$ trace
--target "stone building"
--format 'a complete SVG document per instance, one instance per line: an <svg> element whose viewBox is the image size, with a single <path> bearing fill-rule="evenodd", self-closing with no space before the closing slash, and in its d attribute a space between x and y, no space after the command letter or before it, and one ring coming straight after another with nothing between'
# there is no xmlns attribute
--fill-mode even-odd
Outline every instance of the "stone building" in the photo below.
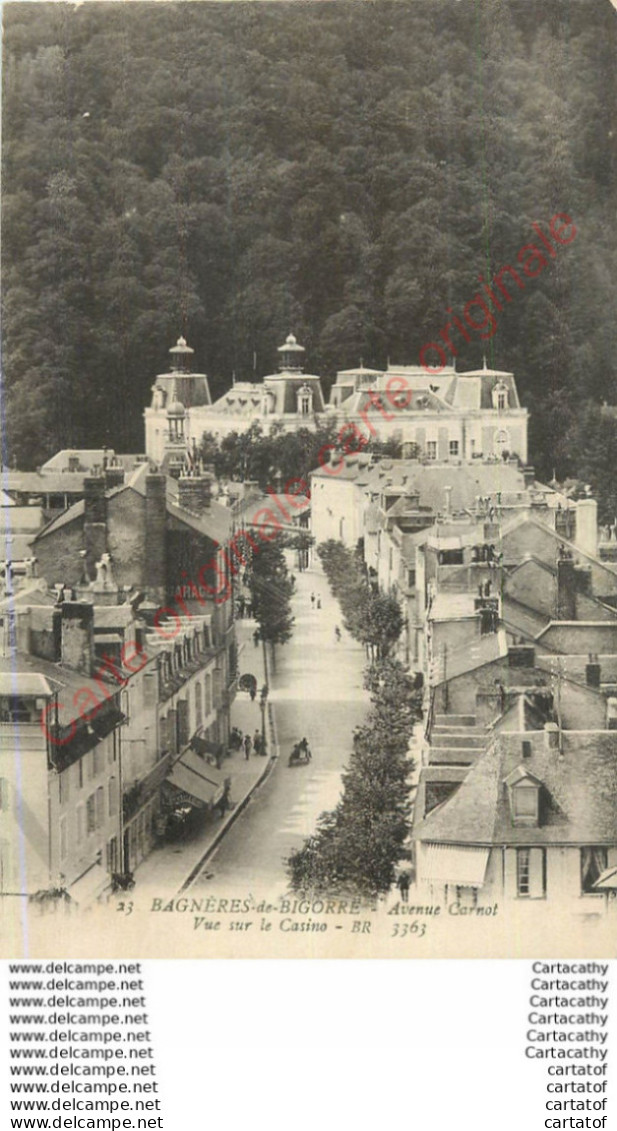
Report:
<svg viewBox="0 0 617 1131"><path fill-rule="evenodd" d="M304 372L304 349L291 333L279 350L279 371L265 376L261 382L234 382L227 392L213 403L211 399L207 376L191 372L189 366L193 352L182 337L171 351L172 363L170 372L156 377L151 404L145 411L146 451L150 458L162 464L176 457L184 457L198 447L204 434L211 433L219 439L234 431L244 432L258 421L266 432L274 423L287 432L302 428L314 429L327 413L319 376Z"/></svg>

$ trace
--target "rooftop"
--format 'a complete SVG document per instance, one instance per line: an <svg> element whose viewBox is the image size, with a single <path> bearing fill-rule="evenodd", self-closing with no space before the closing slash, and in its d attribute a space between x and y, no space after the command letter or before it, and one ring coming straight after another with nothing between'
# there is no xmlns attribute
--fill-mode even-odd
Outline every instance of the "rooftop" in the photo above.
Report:
<svg viewBox="0 0 617 1131"><path fill-rule="evenodd" d="M549 748L544 731L524 734L531 754L523 759L520 734L501 734L497 740L476 762L455 795L430 813L417 827L417 839L455 844L493 845L506 844L615 844L617 840L617 731L562 733L562 757L558 748ZM538 827L514 827L511 816L506 780L520 765L542 784L541 818Z"/></svg>

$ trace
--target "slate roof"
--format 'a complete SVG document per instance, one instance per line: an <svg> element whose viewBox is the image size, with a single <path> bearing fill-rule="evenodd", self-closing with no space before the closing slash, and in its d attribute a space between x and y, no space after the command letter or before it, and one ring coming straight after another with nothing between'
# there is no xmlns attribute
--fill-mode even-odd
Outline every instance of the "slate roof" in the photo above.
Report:
<svg viewBox="0 0 617 1131"><path fill-rule="evenodd" d="M163 391L165 396L164 410L168 405L178 401L187 409L211 404L211 398L206 374L185 373L180 371L171 371L173 372L158 375L155 382L155 387Z"/></svg>
<svg viewBox="0 0 617 1131"><path fill-rule="evenodd" d="M5 491L10 492L37 494L83 494L83 488L84 472L50 472L42 474L38 472L2 471L2 485Z"/></svg>
<svg viewBox="0 0 617 1131"><path fill-rule="evenodd" d="M461 647L448 653L446 661L446 671L444 680L444 668L443 661L439 656L433 663L429 677L429 684L434 687L468 672L473 671L506 656L508 652L507 633L501 628L498 632L474 638L467 647Z"/></svg>
<svg viewBox="0 0 617 1131"><path fill-rule="evenodd" d="M42 688L41 681L35 677L43 677L48 682L51 692L59 694L59 721L62 726L67 726L75 719L80 718L79 707L84 708L83 698L73 706L73 697L82 691L90 691L99 703L106 703L106 695L113 696L120 691L120 684L102 669L100 676L104 689L99 682L81 673L66 668L61 665L24 653L18 653L13 657L0 657L0 686L7 688L3 693L8 695L15 694L13 679L17 679L20 689L17 694L46 694L42 690L28 691L24 689L32 686Z"/></svg>
<svg viewBox="0 0 617 1131"><path fill-rule="evenodd" d="M312 412L319 414L325 412L325 404L321 387L321 380L317 375L287 372L268 376L260 383L238 382L213 403L212 411L221 414L237 415L242 417L260 415L265 393L271 394L271 415L297 415L297 393L305 385L311 389L313 395ZM312 418L308 416L307 423Z"/></svg>
<svg viewBox="0 0 617 1131"><path fill-rule="evenodd" d="M547 748L544 732L528 733L524 736L531 746L531 757L522 758L521 735L501 734L498 739L474 764L456 794L430 813L415 829L416 840L440 843L478 845L617 844L617 731L597 732L564 732L562 736L563 758L558 749ZM542 783L540 824L536 827L513 826L505 779L520 765Z"/></svg>

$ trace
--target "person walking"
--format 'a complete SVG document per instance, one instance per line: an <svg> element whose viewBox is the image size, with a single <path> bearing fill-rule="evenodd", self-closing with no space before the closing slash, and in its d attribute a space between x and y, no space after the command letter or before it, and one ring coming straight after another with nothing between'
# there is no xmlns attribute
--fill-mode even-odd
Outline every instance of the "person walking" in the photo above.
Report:
<svg viewBox="0 0 617 1131"><path fill-rule="evenodd" d="M342 636L341 631L338 625L336 625L334 630L335 634L336 641L340 644Z"/></svg>
<svg viewBox="0 0 617 1131"><path fill-rule="evenodd" d="M313 593L310 594L311 607L314 608L315 604L315 594Z"/></svg>
<svg viewBox="0 0 617 1131"><path fill-rule="evenodd" d="M259 755L261 752L261 736L260 732L257 728L253 737L253 747L256 754Z"/></svg>
<svg viewBox="0 0 617 1131"><path fill-rule="evenodd" d="M320 610L321 608L321 598L319 597L317 597L316 604L317 609Z"/></svg>
<svg viewBox="0 0 617 1131"><path fill-rule="evenodd" d="M396 882L400 892L402 902L407 903L409 894L410 880L409 873L406 871L400 874Z"/></svg>
<svg viewBox="0 0 617 1131"><path fill-rule="evenodd" d="M243 744L245 756L245 760L249 761L252 745L252 741L251 736L247 733L244 737Z"/></svg>

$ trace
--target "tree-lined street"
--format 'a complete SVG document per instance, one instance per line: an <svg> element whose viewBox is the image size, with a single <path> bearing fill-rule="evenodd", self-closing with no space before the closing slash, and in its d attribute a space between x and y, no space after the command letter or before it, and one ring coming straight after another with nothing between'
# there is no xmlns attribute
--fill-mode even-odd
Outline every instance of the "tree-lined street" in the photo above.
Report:
<svg viewBox="0 0 617 1131"><path fill-rule="evenodd" d="M295 624L291 642L277 648L276 669L271 681L271 694L280 756L270 775L254 795L244 813L239 817L195 882L195 887L225 888L225 892L267 892L269 898L288 887L284 861L313 832L319 814L335 805L340 793L341 771L349 760L353 728L364 718L368 704L363 685L364 651L343 630L341 642L336 640L335 627L340 624L340 612L318 565L296 576L296 592L292 601ZM310 764L288 767L289 750L300 738L307 737L313 756ZM251 669L253 645L251 638L252 622L239 622L238 627L246 642L240 656L240 673Z"/></svg>

